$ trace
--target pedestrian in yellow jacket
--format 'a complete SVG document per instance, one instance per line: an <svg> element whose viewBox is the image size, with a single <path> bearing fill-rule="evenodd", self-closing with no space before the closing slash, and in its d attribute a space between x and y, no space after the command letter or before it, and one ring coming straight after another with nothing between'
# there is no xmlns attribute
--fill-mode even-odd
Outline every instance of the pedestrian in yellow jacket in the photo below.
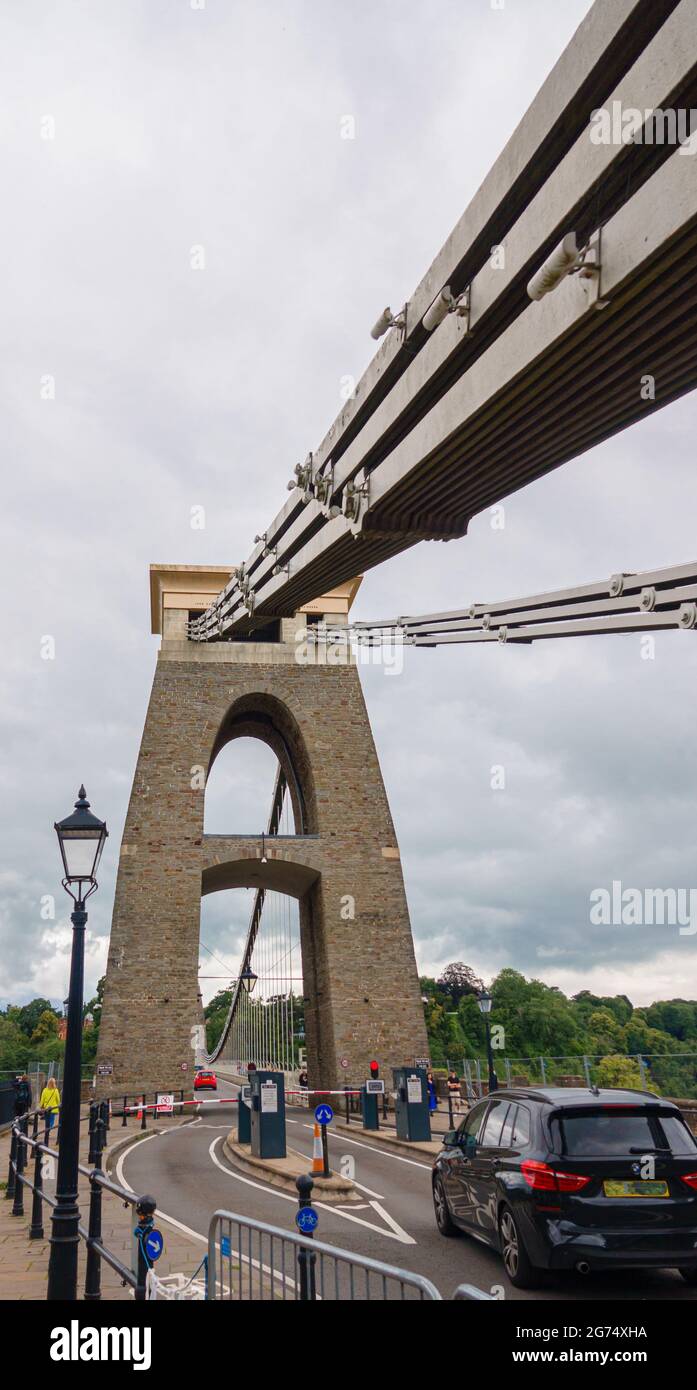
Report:
<svg viewBox="0 0 697 1390"><path fill-rule="evenodd" d="M60 1095L57 1087L54 1081L49 1079L43 1089L40 1098L40 1109L44 1111L46 1116L46 1127L49 1131L53 1126L56 1114L60 1106Z"/></svg>

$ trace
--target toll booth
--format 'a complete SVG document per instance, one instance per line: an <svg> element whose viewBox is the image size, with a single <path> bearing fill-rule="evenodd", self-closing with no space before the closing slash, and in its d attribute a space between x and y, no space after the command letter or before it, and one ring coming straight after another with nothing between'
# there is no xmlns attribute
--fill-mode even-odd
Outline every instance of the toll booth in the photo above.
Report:
<svg viewBox="0 0 697 1390"><path fill-rule="evenodd" d="M249 1074L251 1093L251 1152L253 1156L263 1158L286 1157L285 1089L283 1072L255 1070Z"/></svg>
<svg viewBox="0 0 697 1390"><path fill-rule="evenodd" d="M393 1082L395 1091L396 1125L398 1138L411 1141L427 1141L431 1139L431 1132L428 1102L428 1092L425 1069L416 1067L393 1068Z"/></svg>
<svg viewBox="0 0 697 1390"><path fill-rule="evenodd" d="M237 1142L247 1144L251 1142L251 1085L240 1085L237 1118Z"/></svg>

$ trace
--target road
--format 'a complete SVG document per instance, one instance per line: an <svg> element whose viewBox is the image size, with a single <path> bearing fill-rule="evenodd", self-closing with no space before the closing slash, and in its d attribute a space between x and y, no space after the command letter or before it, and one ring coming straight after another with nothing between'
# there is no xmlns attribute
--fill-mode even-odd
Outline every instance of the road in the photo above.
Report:
<svg viewBox="0 0 697 1390"><path fill-rule="evenodd" d="M345 1155L352 1157L362 1202L342 1210L316 1203L320 1216L317 1238L427 1276L447 1299L459 1283L470 1283L507 1300L695 1300L695 1294L674 1271L608 1273L588 1276L565 1274L535 1291L516 1290L509 1284L497 1254L471 1237L444 1239L438 1232L434 1221L428 1161L385 1153L356 1125L356 1138L329 1133L330 1165L339 1172ZM195 1121L160 1134L150 1133L123 1154L118 1162L118 1178L136 1191L150 1191L157 1197L159 1213L174 1218L192 1230L206 1236L211 1214L219 1208L258 1218L292 1231L297 1202L290 1194L237 1171L223 1151L223 1139L236 1122L234 1108L203 1103ZM313 1136L312 1111L290 1108L287 1113L287 1148L308 1157L309 1171ZM238 1087L219 1079L217 1097L235 1097Z"/></svg>

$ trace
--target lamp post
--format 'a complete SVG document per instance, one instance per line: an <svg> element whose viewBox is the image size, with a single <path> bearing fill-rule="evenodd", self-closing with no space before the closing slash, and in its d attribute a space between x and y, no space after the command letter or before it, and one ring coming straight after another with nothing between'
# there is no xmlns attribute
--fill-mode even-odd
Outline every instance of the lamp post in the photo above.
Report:
<svg viewBox="0 0 697 1390"><path fill-rule="evenodd" d="M75 1300L77 1293L77 1270L79 1239L78 1174L80 1127L80 1103L85 925L87 921L86 900L97 888L96 874L107 833L106 824L91 814L84 787L81 786L73 813L55 826L64 868L63 886L75 903L71 918L73 929L65 1054L56 1189L56 1204L52 1212L47 1299L52 1300Z"/></svg>
<svg viewBox="0 0 697 1390"><path fill-rule="evenodd" d="M491 1040L489 1017L492 1005L492 997L485 988L477 997L477 1002L485 1023L488 1070L488 1086L490 1094L498 1089L498 1081L495 1070Z"/></svg>

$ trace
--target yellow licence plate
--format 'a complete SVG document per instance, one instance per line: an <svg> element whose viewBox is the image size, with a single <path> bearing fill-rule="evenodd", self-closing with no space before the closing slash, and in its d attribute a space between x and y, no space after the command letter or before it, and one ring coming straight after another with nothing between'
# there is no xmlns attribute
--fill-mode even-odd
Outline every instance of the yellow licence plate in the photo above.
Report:
<svg viewBox="0 0 697 1390"><path fill-rule="evenodd" d="M645 1180L627 1181L605 1180L603 1184L604 1196L611 1198L669 1198L668 1182L660 1180Z"/></svg>

